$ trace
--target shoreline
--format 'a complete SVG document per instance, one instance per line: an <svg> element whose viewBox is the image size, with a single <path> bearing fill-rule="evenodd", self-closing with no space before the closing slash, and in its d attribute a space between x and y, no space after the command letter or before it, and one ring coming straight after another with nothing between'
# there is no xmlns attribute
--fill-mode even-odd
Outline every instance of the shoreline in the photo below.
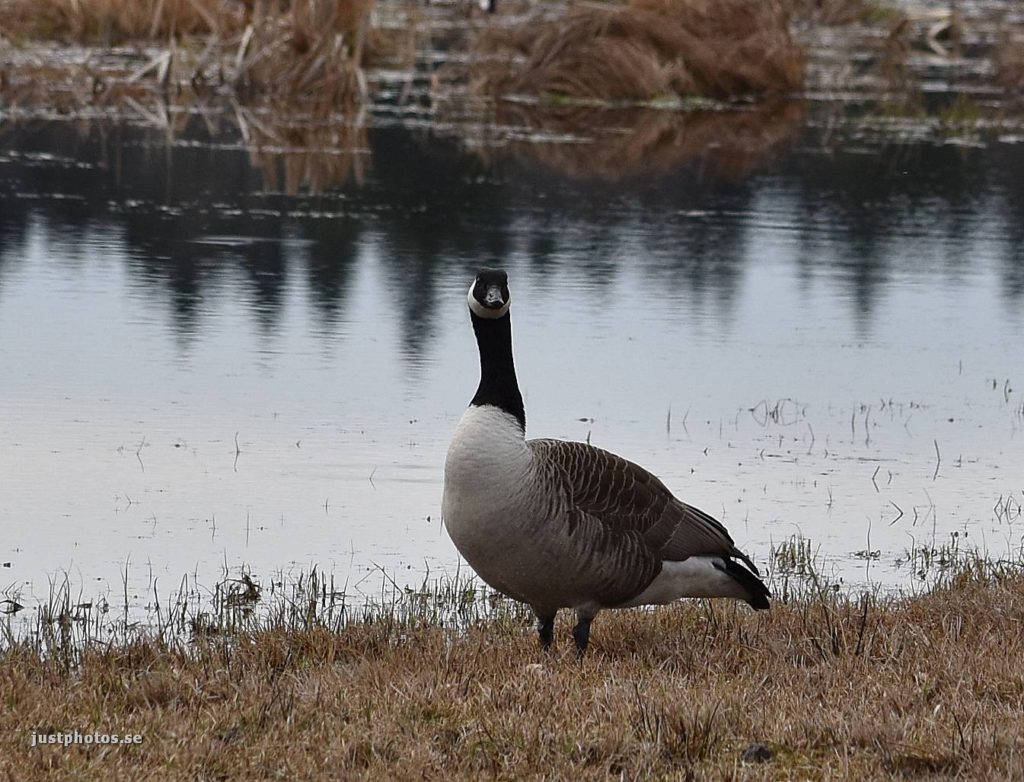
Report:
<svg viewBox="0 0 1024 782"><path fill-rule="evenodd" d="M0 697L8 706L0 715L0 770L17 779L130 775L136 777L428 778L561 777L579 773L635 777L748 778L899 778L923 774L994 779L1019 778L1024 762L1024 675L1016 663L1024 654L1024 565L964 557L917 596L838 592L810 576L792 581L788 603L775 599L771 611L755 613L731 601L686 601L666 607L602 612L588 656L578 662L569 634L570 619L559 617L553 652L541 652L527 610L474 589L472 581L447 581L335 627L311 605L284 599L285 609L239 632L198 635L186 642L142 635L117 643L87 645L64 657L17 643L0 653ZM140 735L139 743L75 742L74 732L104 736ZM240 580L233 602L241 605L250 586ZM61 732L71 746L39 738Z"/></svg>

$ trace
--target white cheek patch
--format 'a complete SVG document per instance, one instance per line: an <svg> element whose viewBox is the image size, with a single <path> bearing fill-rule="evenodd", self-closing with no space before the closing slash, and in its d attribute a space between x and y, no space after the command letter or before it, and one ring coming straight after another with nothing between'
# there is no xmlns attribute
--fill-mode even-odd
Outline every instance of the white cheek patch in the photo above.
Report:
<svg viewBox="0 0 1024 782"><path fill-rule="evenodd" d="M471 285L467 296L468 306L473 313L480 317L490 319L496 319L502 317L508 312L510 305L510 300L505 302L503 306L497 309L489 309L480 304L473 295L473 291L475 286L475 281Z"/></svg>

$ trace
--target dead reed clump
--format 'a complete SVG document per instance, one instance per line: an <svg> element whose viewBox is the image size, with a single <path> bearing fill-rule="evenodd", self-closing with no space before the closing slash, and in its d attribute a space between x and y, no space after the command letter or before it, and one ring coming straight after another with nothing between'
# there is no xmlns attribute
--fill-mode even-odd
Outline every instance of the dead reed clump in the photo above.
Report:
<svg viewBox="0 0 1024 782"><path fill-rule="evenodd" d="M371 0L294 0L283 7L266 8L261 3L239 41L235 55L234 86L242 100L300 101L319 113L340 108L351 108L366 97L366 85L360 65L363 59Z"/></svg>
<svg viewBox="0 0 1024 782"><path fill-rule="evenodd" d="M173 37L215 34L226 35L241 31L245 17L245 6L232 0L1 0L0 9L4 15L5 34L23 39L57 39L78 43L108 45L141 40L164 40Z"/></svg>
<svg viewBox="0 0 1024 782"><path fill-rule="evenodd" d="M549 19L539 15L517 27L491 27L484 31L476 44L470 88L486 95L526 95L607 103L644 102L702 96L730 99L742 96L787 93L802 88L806 58L802 47L790 34L787 15L778 4L748 2L744 0L633 0L627 5L594 6L585 4L569 11L565 18Z"/></svg>
<svg viewBox="0 0 1024 782"><path fill-rule="evenodd" d="M239 103L275 107L282 116L295 117L297 112L318 116L336 112L350 112L366 100L367 89L361 66L365 59L396 57L408 50L407 38L393 29L370 31L370 0L143 0L0 0L5 36L23 41L9 50L1 89L11 104L29 109L55 102L72 107L131 107L135 112L160 118L169 104L186 110L194 101L229 97ZM54 39L69 45L53 59L54 76L40 81L36 54ZM134 47L111 48L119 42L130 42ZM59 86L65 82L77 85L70 91Z"/></svg>

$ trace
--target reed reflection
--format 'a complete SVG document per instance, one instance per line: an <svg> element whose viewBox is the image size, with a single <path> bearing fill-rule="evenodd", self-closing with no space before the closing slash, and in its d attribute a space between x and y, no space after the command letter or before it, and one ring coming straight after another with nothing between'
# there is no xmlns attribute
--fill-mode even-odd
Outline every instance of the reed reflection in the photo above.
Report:
<svg viewBox="0 0 1024 782"><path fill-rule="evenodd" d="M212 302L225 295L243 299L263 333L278 332L289 285L299 280L324 332L342 320L360 267L378 263L406 317L401 318L402 351L415 364L434 342L443 279L485 263L521 264L552 281L565 272L583 275L595 289L608 288L627 268L727 323L747 268L761 257L751 237L766 226L792 246L791 258L803 276L820 278L850 299L859 332L870 333L876 308L895 276L911 274L938 286L954 285L970 269L980 245L995 253L1000 296L1015 313L1024 293L1024 185L1014 173L1024 166L1024 148L1008 145L966 150L924 145L865 153L782 151L782 138L799 119L795 109L783 107L770 117L754 112L744 118L731 143L718 117L658 117L623 137L586 145L551 145L526 153L522 144L481 157L464 151L456 140L401 128L310 131L323 146L352 141L352 154L335 148L324 168L313 151L288 161L291 147L229 148L200 144L165 144L163 137L130 127L99 125L86 131L63 124L6 127L0 164L0 286L24 264L32 241L61 245L63 257L79 257L84 236L113 236L124 242L126 272L136 290L170 307L173 331L186 340L200 337Z"/></svg>
<svg viewBox="0 0 1024 782"><path fill-rule="evenodd" d="M554 107L507 103L499 104L496 115L499 125L514 128L518 137L524 133L527 139L514 141L509 145L517 154L532 158L551 170L572 178L598 177L615 181L639 174L661 174L698 163L709 179L738 181L750 175L799 133L804 116L803 103L794 101L774 101L737 109L666 111L646 109L609 109L578 107ZM561 138L569 141L545 142L546 138Z"/></svg>

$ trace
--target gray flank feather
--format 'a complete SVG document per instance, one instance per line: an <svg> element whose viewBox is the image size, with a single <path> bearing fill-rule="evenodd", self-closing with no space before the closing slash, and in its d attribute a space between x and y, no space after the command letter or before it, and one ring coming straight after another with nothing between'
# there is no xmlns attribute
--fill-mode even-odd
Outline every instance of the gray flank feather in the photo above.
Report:
<svg viewBox="0 0 1024 782"><path fill-rule="evenodd" d="M658 478L642 467L612 453L585 443L548 439L527 440L528 447L553 471L557 488L563 494L568 510L581 514L600 525L600 531L588 524L590 534L596 534L606 546L630 537L639 537L649 553L660 561L682 561L690 557L714 555L739 558L757 574L757 569L748 557L737 549L731 537L722 524L708 514L677 499Z"/></svg>

